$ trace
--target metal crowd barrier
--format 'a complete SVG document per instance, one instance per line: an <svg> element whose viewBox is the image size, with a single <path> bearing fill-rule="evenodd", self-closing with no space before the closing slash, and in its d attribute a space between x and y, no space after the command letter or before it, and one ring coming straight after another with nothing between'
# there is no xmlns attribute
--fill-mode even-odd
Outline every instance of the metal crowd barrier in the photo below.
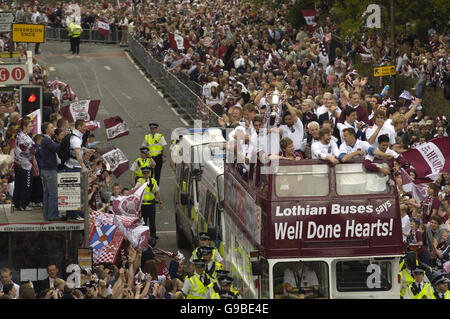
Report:
<svg viewBox="0 0 450 319"><path fill-rule="evenodd" d="M218 116L202 101L201 94L201 86L190 80L188 76L181 72L177 72L169 71L167 67L153 56L150 51L145 48L134 36L128 33L128 43L131 54L145 70L149 73L153 80L163 87L165 92L185 111L192 121L197 119L202 121L204 127L213 127L218 125Z"/></svg>
<svg viewBox="0 0 450 319"><path fill-rule="evenodd" d="M115 30L111 31L109 35L105 36L99 33L98 30L84 29L80 37L80 42L108 43L120 43L123 31ZM65 41L69 41L69 37L68 34L67 29L63 28L53 28L47 25L46 30L46 40Z"/></svg>

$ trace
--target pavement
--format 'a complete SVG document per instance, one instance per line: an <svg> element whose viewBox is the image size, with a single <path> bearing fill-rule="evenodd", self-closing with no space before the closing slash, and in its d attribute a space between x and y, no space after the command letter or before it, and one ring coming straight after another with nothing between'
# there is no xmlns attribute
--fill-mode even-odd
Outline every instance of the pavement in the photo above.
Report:
<svg viewBox="0 0 450 319"><path fill-rule="evenodd" d="M97 140L104 141L101 146L114 146L120 148L128 158L131 165L139 155L139 148L149 130L148 123L155 122L160 125L159 132L164 135L169 147L171 131L178 127L186 127L177 114L175 108L166 100L161 92L157 91L150 81L134 62L125 48L112 44L100 44L80 43L80 56L69 53L69 42L50 41L41 45L41 54L36 56L38 60L50 70L50 80L58 80L68 83L79 99L100 99L101 101L96 120L101 123L101 127L93 132ZM164 204L163 210L159 211L158 204L156 218L158 241L158 247L176 252L175 213L173 203L174 175L168 161L163 165L161 176L161 193ZM129 135L107 142L103 120L112 116L120 116L131 130ZM130 187L131 174L128 170L119 179L113 178L113 182L118 181L122 187ZM42 212L39 210L25 215L21 212L16 212L25 218L32 216L34 220L42 216ZM190 251L182 251L185 255L189 258Z"/></svg>

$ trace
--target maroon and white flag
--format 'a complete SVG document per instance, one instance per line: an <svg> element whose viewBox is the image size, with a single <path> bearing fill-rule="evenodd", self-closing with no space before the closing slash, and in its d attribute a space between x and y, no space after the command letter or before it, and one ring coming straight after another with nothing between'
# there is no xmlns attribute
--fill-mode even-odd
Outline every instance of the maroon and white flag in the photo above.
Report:
<svg viewBox="0 0 450 319"><path fill-rule="evenodd" d="M181 36L177 34L171 33L169 33L169 41L171 49L176 50L186 50L190 47L190 43L188 39L186 39Z"/></svg>
<svg viewBox="0 0 450 319"><path fill-rule="evenodd" d="M134 188L125 196L121 196L117 199L113 200L112 205L112 210L114 214L132 217L137 217L140 211L144 193L147 186L147 182L142 185Z"/></svg>
<svg viewBox="0 0 450 319"><path fill-rule="evenodd" d="M105 36L108 36L110 33L110 25L108 23L99 20L98 23L98 29L99 33Z"/></svg>
<svg viewBox="0 0 450 319"><path fill-rule="evenodd" d="M124 136L129 135L129 130L127 124L122 120L120 116L116 116L104 120L104 124L105 126L107 139L108 141L117 138Z"/></svg>
<svg viewBox="0 0 450 319"><path fill-rule="evenodd" d="M63 116L71 123L75 122L76 120L81 119L87 122L95 120L100 104L100 100L81 100L62 107L60 110Z"/></svg>
<svg viewBox="0 0 450 319"><path fill-rule="evenodd" d="M129 169L129 161L123 152L119 149L115 147L111 146L106 148L99 151L100 154L104 160L106 165L107 170L111 171L118 179L123 173Z"/></svg>
<svg viewBox="0 0 450 319"><path fill-rule="evenodd" d="M428 185L425 183L416 184L411 176L402 168L401 167L402 186L403 190L409 194L419 203L421 203L427 196Z"/></svg>
<svg viewBox="0 0 450 319"><path fill-rule="evenodd" d="M311 30L315 22L317 11L313 9L308 9L304 10L301 10L301 12L308 26L308 30L309 28Z"/></svg>
<svg viewBox="0 0 450 319"><path fill-rule="evenodd" d="M91 131L95 131L94 130L101 127L100 124L100 122L96 121L88 121L84 122L86 123L86 128Z"/></svg>
<svg viewBox="0 0 450 319"><path fill-rule="evenodd" d="M138 226L132 225L128 226L123 223L119 217L121 216L114 215L113 223L117 228L130 243L133 248L139 248L144 251L148 249L149 233L149 226L139 225Z"/></svg>
<svg viewBox="0 0 450 319"><path fill-rule="evenodd" d="M442 137L433 139L426 143L421 144L414 149L408 150L402 154L404 158L412 163L417 175L416 180L428 180L436 181L443 172L450 172L450 137Z"/></svg>

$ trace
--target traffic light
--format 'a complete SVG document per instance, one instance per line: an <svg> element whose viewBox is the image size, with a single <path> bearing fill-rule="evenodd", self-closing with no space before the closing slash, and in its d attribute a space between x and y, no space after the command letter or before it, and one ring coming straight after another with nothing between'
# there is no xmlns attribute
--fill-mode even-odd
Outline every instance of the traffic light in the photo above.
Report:
<svg viewBox="0 0 450 319"><path fill-rule="evenodd" d="M28 86L20 86L20 112L22 117L27 115L37 110L42 108L42 86L36 85L30 85Z"/></svg>

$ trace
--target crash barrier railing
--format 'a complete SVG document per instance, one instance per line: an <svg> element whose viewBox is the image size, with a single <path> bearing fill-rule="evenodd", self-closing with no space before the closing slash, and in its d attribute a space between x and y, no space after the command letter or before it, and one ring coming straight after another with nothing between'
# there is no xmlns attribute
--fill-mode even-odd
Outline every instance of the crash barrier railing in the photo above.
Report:
<svg viewBox="0 0 450 319"><path fill-rule="evenodd" d="M80 41L83 42L109 43L122 43L121 39L126 39L126 31L118 30L118 29L111 31L109 35L103 35L97 30L87 29L83 29L80 37ZM46 40L65 41L69 41L68 31L64 28L53 28L47 25L46 30Z"/></svg>
<svg viewBox="0 0 450 319"><path fill-rule="evenodd" d="M128 43L131 54L134 58L145 70L155 82L163 88L164 92L168 95L182 108L192 121L201 119L203 127L218 127L218 115L209 108L203 101L201 97L201 86L190 80L188 76L180 72L169 71L169 68L163 63L159 61L153 56L151 51L144 46L140 41L130 34L128 34Z"/></svg>

